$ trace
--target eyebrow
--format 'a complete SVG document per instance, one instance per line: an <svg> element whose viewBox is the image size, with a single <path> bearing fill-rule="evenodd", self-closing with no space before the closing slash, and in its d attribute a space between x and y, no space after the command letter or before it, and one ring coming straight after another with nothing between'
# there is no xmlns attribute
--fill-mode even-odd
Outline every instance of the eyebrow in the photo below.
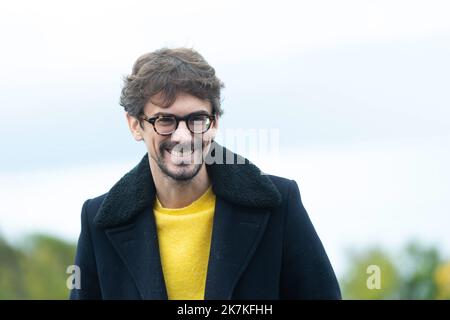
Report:
<svg viewBox="0 0 450 320"><path fill-rule="evenodd" d="M205 110L198 110L200 111L195 111L186 115L186 116L197 115L210 115L210 113ZM153 119L153 117L164 116L168 116L181 117L174 114L163 112L159 112L151 116Z"/></svg>

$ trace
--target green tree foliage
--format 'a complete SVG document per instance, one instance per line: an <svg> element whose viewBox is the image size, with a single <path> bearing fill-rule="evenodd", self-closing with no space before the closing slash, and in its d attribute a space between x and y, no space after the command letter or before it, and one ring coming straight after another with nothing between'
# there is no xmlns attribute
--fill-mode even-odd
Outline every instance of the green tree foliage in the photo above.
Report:
<svg viewBox="0 0 450 320"><path fill-rule="evenodd" d="M21 265L25 257L22 253L9 245L4 239L0 237L0 299L18 299L26 297L26 290L22 276Z"/></svg>
<svg viewBox="0 0 450 320"><path fill-rule="evenodd" d="M450 300L450 262L447 262L447 263L439 265L436 271L435 272L434 277L437 287L437 299L445 299Z"/></svg>
<svg viewBox="0 0 450 320"><path fill-rule="evenodd" d="M375 247L355 252L349 252L348 257L348 263L349 267L340 281L344 299L435 299L448 297L449 293L446 289L450 284L445 282L450 280L448 273L450 269L443 267L445 264L439 252L435 247L429 246L424 246L416 242L411 242L398 252L394 254L388 252L380 248ZM380 288L370 288L367 284L367 279L372 275L367 273L367 268L371 265L379 266L381 283Z"/></svg>
<svg viewBox="0 0 450 320"><path fill-rule="evenodd" d="M443 262L437 249L432 247L425 247L417 243L411 243L406 247L402 257L400 257L398 265L399 270L401 270L401 285L399 289L399 294L402 299L435 299L437 296L437 286L434 280L434 274L438 267Z"/></svg>
<svg viewBox="0 0 450 320"><path fill-rule="evenodd" d="M56 238L44 235L37 234L28 237L20 244L13 246L9 244L2 238L0 238L0 299L67 299L69 291L66 285L66 280L69 275L65 273L68 265L73 264L75 251L75 245L63 241Z"/></svg>
<svg viewBox="0 0 450 320"><path fill-rule="evenodd" d="M399 283L399 274L392 258L386 252L379 248L374 247L362 252L358 252L352 251L348 253L349 259L349 268L340 282L341 287L344 299L393 299L397 298ZM379 267L380 273L380 289L369 289L367 285L367 281L373 274L370 270L369 266L375 266Z"/></svg>

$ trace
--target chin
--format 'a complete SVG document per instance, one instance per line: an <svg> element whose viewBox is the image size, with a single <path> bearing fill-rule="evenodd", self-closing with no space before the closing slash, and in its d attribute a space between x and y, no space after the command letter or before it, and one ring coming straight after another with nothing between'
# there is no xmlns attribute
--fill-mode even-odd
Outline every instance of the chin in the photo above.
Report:
<svg viewBox="0 0 450 320"><path fill-rule="evenodd" d="M160 169L165 175L171 178L176 181L188 181L194 178L200 171L203 163L196 164L191 161L184 161L180 163L174 161L169 155L165 157L159 157L157 162Z"/></svg>
<svg viewBox="0 0 450 320"><path fill-rule="evenodd" d="M198 174L200 170L202 165L197 165L191 164L189 165L184 165L176 166L176 168L167 168L166 175L177 181L188 181L192 179Z"/></svg>

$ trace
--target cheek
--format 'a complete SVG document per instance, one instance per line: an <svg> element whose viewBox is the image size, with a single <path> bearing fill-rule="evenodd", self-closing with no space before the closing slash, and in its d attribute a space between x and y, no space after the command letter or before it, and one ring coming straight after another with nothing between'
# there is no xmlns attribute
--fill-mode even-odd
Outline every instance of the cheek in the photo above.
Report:
<svg viewBox="0 0 450 320"><path fill-rule="evenodd" d="M214 140L215 135L215 131L213 130L208 130L203 136L203 142L205 143L210 142L213 138Z"/></svg>
<svg viewBox="0 0 450 320"><path fill-rule="evenodd" d="M153 132L145 132L144 137L144 141L146 145L148 152L152 155L154 155L158 153L159 151L159 146L162 140L159 136L155 136L154 137Z"/></svg>
<svg viewBox="0 0 450 320"><path fill-rule="evenodd" d="M152 136L151 139L151 143L152 153L155 154L159 154L160 152L160 147L161 143L169 139L164 137L157 135L159 136Z"/></svg>
<svg viewBox="0 0 450 320"><path fill-rule="evenodd" d="M159 153L159 149L160 141L159 143L158 139L153 138L151 141L151 151L153 154L157 154Z"/></svg>

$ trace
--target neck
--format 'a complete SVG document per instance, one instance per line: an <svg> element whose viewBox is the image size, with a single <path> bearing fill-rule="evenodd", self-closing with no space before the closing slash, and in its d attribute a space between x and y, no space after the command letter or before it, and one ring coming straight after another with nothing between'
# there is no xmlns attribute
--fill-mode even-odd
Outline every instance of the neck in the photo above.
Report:
<svg viewBox="0 0 450 320"><path fill-rule="evenodd" d="M204 163L201 169L195 177L188 181L178 181L166 176L160 171L159 167L150 160L149 160L158 199L163 207L168 208L180 208L188 206L206 192L210 185L210 180Z"/></svg>

